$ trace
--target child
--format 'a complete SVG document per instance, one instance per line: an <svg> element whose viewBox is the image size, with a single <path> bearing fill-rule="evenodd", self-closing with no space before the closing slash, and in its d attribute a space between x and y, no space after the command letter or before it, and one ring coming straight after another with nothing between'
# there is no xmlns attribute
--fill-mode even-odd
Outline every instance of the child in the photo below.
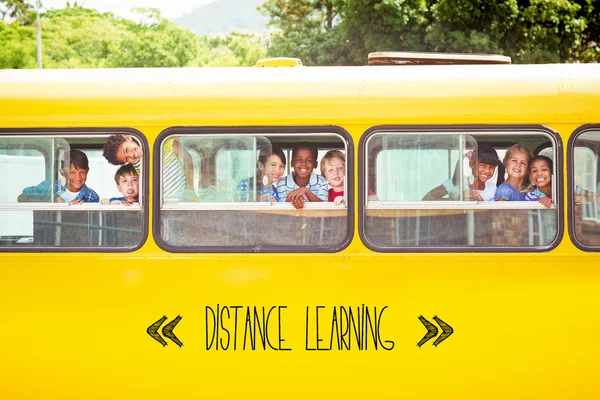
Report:
<svg viewBox="0 0 600 400"><path fill-rule="evenodd" d="M143 155L143 151L136 140L132 136L128 135L115 134L107 138L104 144L103 151L103 156L107 159L110 164L117 165L122 165L126 163L133 163L139 171L139 162Z"/></svg>
<svg viewBox="0 0 600 400"><path fill-rule="evenodd" d="M525 201L525 193L529 191L528 185L524 182L528 172L528 166L532 156L531 152L526 148L519 144L515 144L508 149L505 155L503 163L506 169L508 176L505 182L498 186L495 196L495 201Z"/></svg>
<svg viewBox="0 0 600 400"><path fill-rule="evenodd" d="M321 175L317 175L314 171L318 164L318 149L313 145L306 142L295 147L292 152L292 158L291 163L293 170L288 176L283 178L278 182L277 189L279 197L279 202L290 202L297 209L303 209L305 201L314 202L328 201L328 188L327 183Z"/></svg>
<svg viewBox="0 0 600 400"><path fill-rule="evenodd" d="M81 151L72 149L69 153L69 170L64 159L60 171L61 179L54 182L54 202L66 202L72 204L79 204L87 202L93 203L99 201L99 197L96 192L86 186L85 184L89 170L89 164L87 156ZM28 202L51 201L51 185L50 181L44 181L38 185L29 187L23 189L22 193L18 198L18 202Z"/></svg>
<svg viewBox="0 0 600 400"><path fill-rule="evenodd" d="M466 156L470 157L469 165L471 169L471 175L470 179L465 178L463 187L465 200L488 201L493 201L496 190L496 184L491 181L497 167L498 169L498 183L502 183L504 176L504 170L496 152L492 147L483 146ZM459 198L458 175L458 168L453 178L445 181L439 186L433 189L424 196L423 200L434 200L441 199L447 195L451 199L455 199Z"/></svg>
<svg viewBox="0 0 600 400"><path fill-rule="evenodd" d="M281 149L277 147L273 147L270 151L261 150L257 164L256 179L257 179L256 186L257 191L256 196L250 196L250 191L253 191L255 186L255 177L242 180L237 188L238 201L262 201L279 202L279 197L277 190L276 185L283 175L285 170L286 160L285 155Z"/></svg>
<svg viewBox="0 0 600 400"><path fill-rule="evenodd" d="M524 196L526 201L538 201L548 209L552 204L552 185L553 163L551 159L545 156L537 155L531 160L529 169L530 179L535 188Z"/></svg>
<svg viewBox="0 0 600 400"><path fill-rule="evenodd" d="M337 205L340 205L344 200L345 161L345 156L341 151L335 150L329 150L323 157L321 161L321 170L322 174L331 187L328 191L328 201L333 202Z"/></svg>
<svg viewBox="0 0 600 400"><path fill-rule="evenodd" d="M103 199L99 202L102 204L119 204L130 205L139 201L139 176L135 168L132 164L125 164L116 171L115 180L118 189L123 195L123 197L116 197L108 199Z"/></svg>

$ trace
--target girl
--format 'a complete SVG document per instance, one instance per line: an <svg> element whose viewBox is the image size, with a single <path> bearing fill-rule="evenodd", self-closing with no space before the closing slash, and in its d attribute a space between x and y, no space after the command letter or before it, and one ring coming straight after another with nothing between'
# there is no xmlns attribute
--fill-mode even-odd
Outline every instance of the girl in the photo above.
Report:
<svg viewBox="0 0 600 400"><path fill-rule="evenodd" d="M264 150L260 150L259 159L257 163L256 178L256 196L249 194L254 193L255 187L254 177L242 180L237 188L238 201L262 201L279 202L279 196L276 188L276 184L285 173L286 158L282 150L277 147L273 147L270 152Z"/></svg>
<svg viewBox="0 0 600 400"><path fill-rule="evenodd" d="M495 150L490 147L482 146L479 150L475 149L468 157L470 158L469 165L471 169L471 177L465 179L463 188L465 189L464 196L464 200L493 201L496 190L496 185L491 180L497 167L499 168L498 175L498 184L503 181L504 171ZM432 200L441 199L448 194L450 199L455 199L459 198L458 175L458 167L453 178L445 181L439 186L427 193L423 200Z"/></svg>
<svg viewBox="0 0 600 400"><path fill-rule="evenodd" d="M530 201L538 201L548 209L552 204L552 185L553 163L551 159L545 156L538 155L531 160L529 169L530 179L533 185L535 185L535 189L529 192L525 196L525 200Z"/></svg>
<svg viewBox="0 0 600 400"><path fill-rule="evenodd" d="M495 201L525 201L525 193L529 191L528 185L525 181L527 176L529 163L532 158L531 152L525 147L519 144L515 144L508 149L505 155L503 163L507 173L508 177L505 182L498 186L495 196Z"/></svg>

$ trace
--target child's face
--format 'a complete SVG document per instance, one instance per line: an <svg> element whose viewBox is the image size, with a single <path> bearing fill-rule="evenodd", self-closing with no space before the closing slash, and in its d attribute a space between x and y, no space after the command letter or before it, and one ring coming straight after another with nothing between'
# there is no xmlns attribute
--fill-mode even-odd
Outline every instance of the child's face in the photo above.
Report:
<svg viewBox="0 0 600 400"><path fill-rule="evenodd" d="M546 160L539 159L534 161L531 165L530 170L530 178L533 184L539 188L544 188L551 184L551 176L552 176L550 168Z"/></svg>
<svg viewBox="0 0 600 400"><path fill-rule="evenodd" d="M528 161L528 157L526 153L521 151L513 151L509 158L506 161L505 167L507 172L510 177L519 178L524 178L527 173Z"/></svg>
<svg viewBox="0 0 600 400"><path fill-rule="evenodd" d="M259 163L259 167L264 175L265 175L269 178L270 182L275 183L279 181L283 175L285 170L285 165L277 155L273 154L266 161L265 166Z"/></svg>
<svg viewBox="0 0 600 400"><path fill-rule="evenodd" d="M299 148L296 152L294 157L292 161L292 165L294 169L295 174L300 178L309 178L313 170L316 166L316 160L313 158L311 150L307 148Z"/></svg>
<svg viewBox="0 0 600 400"><path fill-rule="evenodd" d="M137 198L139 189L139 176L137 175L130 174L128 175L119 176L119 182L117 185L118 190L121 192L126 199L131 198Z"/></svg>
<svg viewBox="0 0 600 400"><path fill-rule="evenodd" d="M325 161L326 167L324 172L324 176L329 184L335 189L339 189L343 189L344 184L345 170L345 164L340 158L335 157L328 161ZM338 190L336 191L342 191Z"/></svg>
<svg viewBox="0 0 600 400"><path fill-rule="evenodd" d="M495 170L495 166L490 164L480 162L478 163L477 174L477 179L481 182L485 183L486 182L493 177Z"/></svg>
<svg viewBox="0 0 600 400"><path fill-rule="evenodd" d="M84 169L79 169L75 164L70 164L70 169L68 172L68 177L66 176L67 180L66 187L72 192L79 192L85 183L87 179L88 170ZM65 173L63 171L63 175L66 175Z"/></svg>
<svg viewBox="0 0 600 400"><path fill-rule="evenodd" d="M129 135L124 135L125 140L117 150L116 155L117 160L121 163L133 163L140 159L143 155L142 150L136 141Z"/></svg>

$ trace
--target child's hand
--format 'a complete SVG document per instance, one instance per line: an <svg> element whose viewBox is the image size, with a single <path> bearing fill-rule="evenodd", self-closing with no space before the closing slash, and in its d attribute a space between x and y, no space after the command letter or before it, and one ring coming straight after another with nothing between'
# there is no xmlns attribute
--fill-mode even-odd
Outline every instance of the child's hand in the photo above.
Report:
<svg viewBox="0 0 600 400"><path fill-rule="evenodd" d="M544 198L539 198L539 203L543 205L546 208L550 208L552 205L552 201L551 199L547 197L542 197Z"/></svg>
<svg viewBox="0 0 600 400"><path fill-rule="evenodd" d="M308 190L306 187L302 187L297 189L293 190L288 193L286 201L292 203L293 206L297 209L302 209L304 206L305 201L306 203L306 199L304 196Z"/></svg>
<svg viewBox="0 0 600 400"><path fill-rule="evenodd" d="M304 208L304 203L306 203L306 197L304 197L304 196L308 190L306 187L302 188L295 189L288 193L288 195L286 200L288 203L292 203L292 204L296 209L297 210Z"/></svg>
<svg viewBox="0 0 600 400"><path fill-rule="evenodd" d="M464 191L464 200L479 201L483 201L483 199L480 194L476 191L472 189L471 189Z"/></svg>
<svg viewBox="0 0 600 400"><path fill-rule="evenodd" d="M100 202L100 204L107 205L111 204L110 203L110 200L105 198L106 199L101 199Z"/></svg>
<svg viewBox="0 0 600 400"><path fill-rule="evenodd" d="M342 203L344 203L344 196L338 196L334 198L334 204L337 206L341 204Z"/></svg>
<svg viewBox="0 0 600 400"><path fill-rule="evenodd" d="M81 204L85 203L85 200L81 199L77 200L70 201L72 202L69 204L78 205L76 204Z"/></svg>
<svg viewBox="0 0 600 400"><path fill-rule="evenodd" d="M133 197L127 197L121 204L128 206L130 206L136 202L136 199Z"/></svg>

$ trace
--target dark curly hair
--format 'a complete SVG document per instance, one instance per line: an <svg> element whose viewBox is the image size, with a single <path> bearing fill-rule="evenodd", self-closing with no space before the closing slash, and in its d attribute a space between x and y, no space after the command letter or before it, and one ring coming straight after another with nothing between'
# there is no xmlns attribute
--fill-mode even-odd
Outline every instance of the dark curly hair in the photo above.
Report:
<svg viewBox="0 0 600 400"><path fill-rule="evenodd" d="M119 148L126 140L124 136L120 134L116 134L107 138L104 144L103 151L103 155L107 160L110 164L117 165L122 165L125 164L117 159L117 152Z"/></svg>

